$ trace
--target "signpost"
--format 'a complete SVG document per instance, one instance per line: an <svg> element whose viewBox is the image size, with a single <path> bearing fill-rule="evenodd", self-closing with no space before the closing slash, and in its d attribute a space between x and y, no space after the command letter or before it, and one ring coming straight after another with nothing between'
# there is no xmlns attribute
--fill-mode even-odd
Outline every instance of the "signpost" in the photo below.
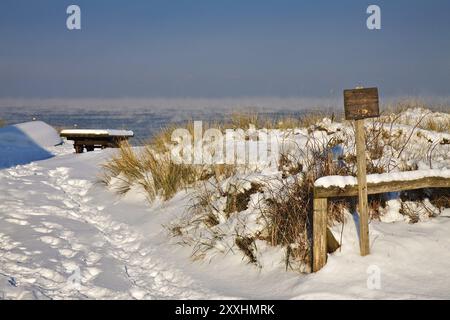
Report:
<svg viewBox="0 0 450 320"><path fill-rule="evenodd" d="M379 101L377 88L357 88L350 90L344 90L344 98L345 120L355 120L355 135L357 159L357 170L358 192L359 226L360 254L363 256L370 254L369 239L368 214L368 200L366 174L366 152L364 126L364 118L379 117Z"/></svg>

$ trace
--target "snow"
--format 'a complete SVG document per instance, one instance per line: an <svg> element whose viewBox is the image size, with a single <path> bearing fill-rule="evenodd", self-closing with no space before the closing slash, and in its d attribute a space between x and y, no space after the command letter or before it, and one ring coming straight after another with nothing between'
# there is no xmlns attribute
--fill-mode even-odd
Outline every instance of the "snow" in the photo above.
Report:
<svg viewBox="0 0 450 320"><path fill-rule="evenodd" d="M450 299L450 232L450 210L446 209L436 218L410 225L399 212L400 202L393 194L380 221L370 221L371 255L360 257L357 233L358 216L347 211L345 224L332 226L332 231L337 239L342 239L342 248L330 256L325 267L316 274L301 274L285 270L283 251L258 240L257 244L265 254L260 258L261 268L257 268L230 251L211 260L191 261L192 248L180 246L164 227L181 216L190 203L187 190L181 191L168 201L157 200L149 205L135 187L124 197L120 197L98 182L102 164L114 154L115 150L109 149L74 155L71 144L53 145L58 143L54 132L44 125L36 122L19 134L11 128L0 129L2 150L7 149L19 159L24 158L24 135L52 157L41 161L35 152L26 159L29 163L0 167L0 299L272 299ZM432 175L449 176L446 161L440 161L445 164L442 170L426 170L414 173L379 175L372 181L384 181L388 179L410 179ZM251 185L237 176L223 183L247 190ZM250 228L257 228L250 204L246 218ZM248 178L253 182L278 173L269 171ZM355 182L350 177L330 180L340 186ZM259 203L258 194L254 194L250 202ZM23 147L14 149L13 145L21 143ZM374 274L378 276L372 284Z"/></svg>
<svg viewBox="0 0 450 320"><path fill-rule="evenodd" d="M0 163L0 169L21 164L25 164L33 161L46 159L53 156L48 148L59 144L62 142L56 130L42 121L33 121L4 127L0 129L0 148L1 152Z"/></svg>
<svg viewBox="0 0 450 320"><path fill-rule="evenodd" d="M98 165L110 156L113 150L103 150L80 155L66 154L51 159L0 171L0 297L8 299L164 299L225 298L280 299L413 298L450 298L450 278L447 273L450 266L450 211L430 221L413 225L402 223L387 224L373 221L370 226L371 255L364 257L359 256L355 222L350 213L344 227L342 251L330 256L326 266L318 274L302 275L285 271L284 266L275 262L281 260L280 251L271 248L273 254L265 256L263 270L243 262L239 257L230 254L206 263L192 262L190 249L178 246L162 226L180 214L180 208L188 205L186 194L182 192L168 202L159 202L149 206L143 202L122 201L95 182L99 172ZM381 271L381 289L367 288L368 270L374 266ZM338 239L342 227L337 224L333 230ZM70 146L60 146L69 152Z"/></svg>
<svg viewBox="0 0 450 320"><path fill-rule="evenodd" d="M444 178L450 178L450 169L444 169L438 169L418 170L403 172L396 172L377 174L373 174L367 175L367 183L377 183L397 181L408 181L425 178L439 177ZM352 176L326 176L316 180L315 185L317 187L323 187L327 188L331 186L342 188L349 186L357 185L357 178Z"/></svg>
<svg viewBox="0 0 450 320"><path fill-rule="evenodd" d="M48 147L57 145L62 142L56 130L52 127L45 123L41 121L33 121L31 122L22 123L10 126L21 130L25 134L29 136L35 143L43 147ZM8 127L0 129L0 132L2 129L7 131Z"/></svg>
<svg viewBox="0 0 450 320"><path fill-rule="evenodd" d="M134 135L133 131L126 130L106 129L66 129L61 131L62 136L63 135L98 135L119 136L127 136L131 137Z"/></svg>

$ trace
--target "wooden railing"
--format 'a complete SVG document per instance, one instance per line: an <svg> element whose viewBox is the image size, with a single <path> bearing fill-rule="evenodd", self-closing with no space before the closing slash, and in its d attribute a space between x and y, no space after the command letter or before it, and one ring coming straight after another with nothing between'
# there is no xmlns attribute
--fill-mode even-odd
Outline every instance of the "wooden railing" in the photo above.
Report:
<svg viewBox="0 0 450 320"><path fill-rule="evenodd" d="M334 238L330 239L332 236L329 231L327 237L327 224L328 198L337 197L350 197L358 195L358 189L357 185L348 185L344 187L332 186L325 187L319 185L314 187L314 202L313 225L313 272L319 271L325 264L327 257L327 243L329 247L330 242L335 242ZM427 188L450 188L450 178L446 177L436 176L428 176L417 179L413 179L372 183L369 181L367 185L368 194L375 194Z"/></svg>

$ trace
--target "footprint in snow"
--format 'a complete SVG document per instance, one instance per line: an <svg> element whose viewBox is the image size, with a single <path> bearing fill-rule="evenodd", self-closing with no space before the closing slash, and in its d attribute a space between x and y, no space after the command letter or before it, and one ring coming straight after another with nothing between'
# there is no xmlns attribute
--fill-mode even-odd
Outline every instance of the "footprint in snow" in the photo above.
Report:
<svg viewBox="0 0 450 320"><path fill-rule="evenodd" d="M58 250L60 254L66 258L73 258L78 252L67 248L63 248Z"/></svg>
<svg viewBox="0 0 450 320"><path fill-rule="evenodd" d="M37 232L40 233L47 234L52 232L52 230L47 228L41 227L36 227L32 228Z"/></svg>
<svg viewBox="0 0 450 320"><path fill-rule="evenodd" d="M57 238L50 236L43 236L39 238L41 241L52 246L55 246L57 245L62 241L58 238Z"/></svg>
<svg viewBox="0 0 450 320"><path fill-rule="evenodd" d="M5 221L13 224L22 225L22 226L30 224L25 220L21 220L12 218L8 218L6 219L5 220Z"/></svg>

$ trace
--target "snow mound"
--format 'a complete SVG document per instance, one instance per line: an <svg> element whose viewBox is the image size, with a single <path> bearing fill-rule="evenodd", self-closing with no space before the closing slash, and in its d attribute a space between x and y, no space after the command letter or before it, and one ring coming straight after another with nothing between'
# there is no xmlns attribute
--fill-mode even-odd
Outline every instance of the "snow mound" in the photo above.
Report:
<svg viewBox="0 0 450 320"><path fill-rule="evenodd" d="M1 152L0 161L0 169L28 163L49 158L53 156L46 148L60 144L62 141L57 131L47 124L41 121L34 121L8 126L0 129L0 148Z"/></svg>
<svg viewBox="0 0 450 320"><path fill-rule="evenodd" d="M16 124L11 126L19 129L33 140L37 144L43 147L48 147L57 145L61 143L62 141L57 131L52 127L44 122L40 121L31 121L33 122L28 122ZM7 129L7 127L2 129Z"/></svg>

